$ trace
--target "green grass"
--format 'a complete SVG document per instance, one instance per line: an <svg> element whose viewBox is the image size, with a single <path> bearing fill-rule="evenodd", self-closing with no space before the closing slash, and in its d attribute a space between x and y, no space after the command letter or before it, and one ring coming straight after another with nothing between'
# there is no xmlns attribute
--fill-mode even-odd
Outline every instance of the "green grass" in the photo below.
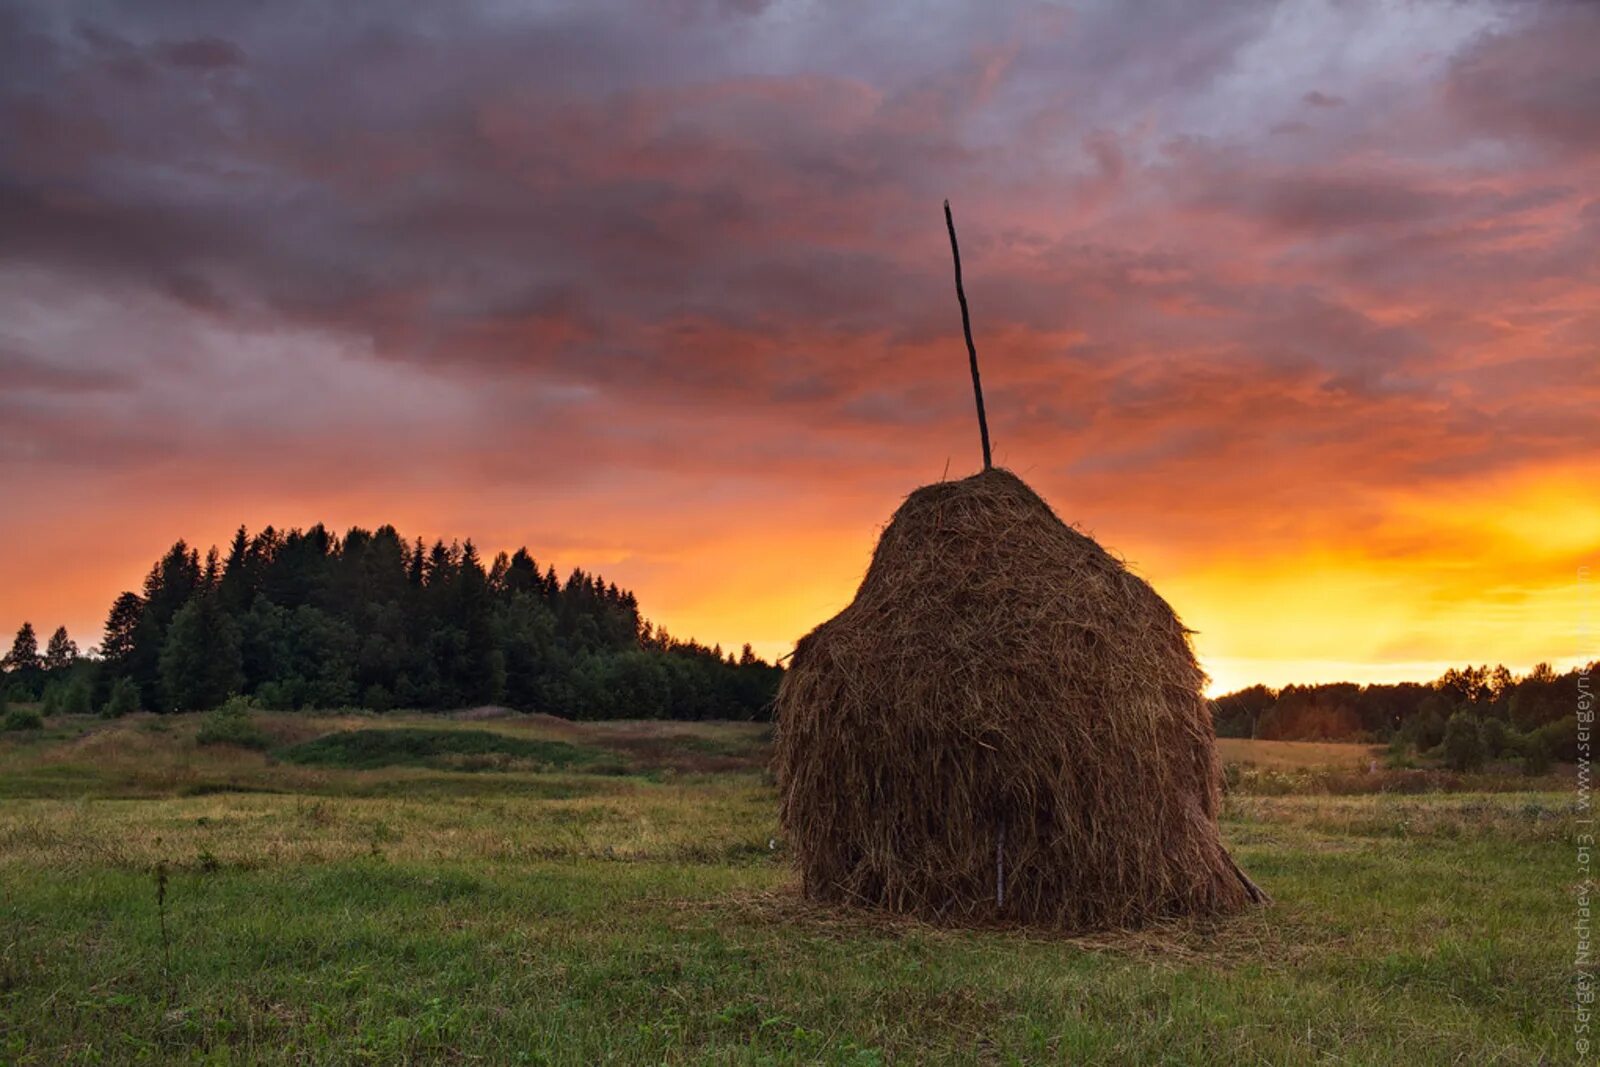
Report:
<svg viewBox="0 0 1600 1067"><path fill-rule="evenodd" d="M543 756L514 755L498 774L433 769L438 740L412 765L274 763L272 755L193 744L196 724L179 718L159 732L120 722L106 738L67 732L49 746L19 739L0 742L0 781L49 782L33 793L12 783L0 810L0 1063L886 1063L1569 1063L1571 867L1578 827L1570 796L1560 792L1230 797L1222 825L1238 858L1275 897L1273 906L1233 920L1073 940L1020 931L956 931L807 906L796 896L776 832L773 791L757 766L715 773L597 775ZM504 740L555 743L620 759L638 732L586 728L561 739L517 725L435 731L482 734L497 758ZM410 750L412 729L264 720L280 751L357 731L402 735L359 744ZM154 870L170 872L165 905L172 970L165 972ZM278 792L190 792L195 783L233 780ZM745 737L733 726L692 733L692 747Z"/></svg>
<svg viewBox="0 0 1600 1067"><path fill-rule="evenodd" d="M620 764L605 751L560 741L522 738L486 730L402 727L360 729L328 734L283 750L282 758L295 763L355 769L371 769L408 765L465 770L505 769L517 763L532 764L543 769L568 769L581 766L593 770L620 770Z"/></svg>

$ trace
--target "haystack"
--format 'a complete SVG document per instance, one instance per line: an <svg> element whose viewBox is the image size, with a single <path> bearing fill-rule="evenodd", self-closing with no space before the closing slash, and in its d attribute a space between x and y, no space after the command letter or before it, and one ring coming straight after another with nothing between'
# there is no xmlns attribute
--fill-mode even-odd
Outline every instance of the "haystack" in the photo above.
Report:
<svg viewBox="0 0 1600 1067"><path fill-rule="evenodd" d="M904 502L884 532L854 602L799 642L778 696L777 755L782 825L811 899L868 905L948 923L1019 921L1073 930L1127 927L1158 917L1224 914L1265 898L1232 861L1218 834L1219 777L1211 718L1187 632L1165 600L1093 540L1069 527L1020 478L1001 468L919 489Z"/></svg>

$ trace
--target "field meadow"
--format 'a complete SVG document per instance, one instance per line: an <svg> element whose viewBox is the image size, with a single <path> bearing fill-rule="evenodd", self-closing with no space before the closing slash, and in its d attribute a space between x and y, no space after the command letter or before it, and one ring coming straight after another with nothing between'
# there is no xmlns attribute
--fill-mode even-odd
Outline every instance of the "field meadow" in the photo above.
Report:
<svg viewBox="0 0 1600 1067"><path fill-rule="evenodd" d="M0 735L0 1063L694 1063L1533 1064L1573 1062L1571 933L1577 813L1570 779L1383 770L1378 752L1362 746L1226 741L1225 839L1275 902L1239 918L1074 938L1021 929L956 930L808 905L795 894L765 767L771 732L759 723L582 723L485 711L459 716L257 714L220 732L205 716L49 719L44 730Z"/></svg>

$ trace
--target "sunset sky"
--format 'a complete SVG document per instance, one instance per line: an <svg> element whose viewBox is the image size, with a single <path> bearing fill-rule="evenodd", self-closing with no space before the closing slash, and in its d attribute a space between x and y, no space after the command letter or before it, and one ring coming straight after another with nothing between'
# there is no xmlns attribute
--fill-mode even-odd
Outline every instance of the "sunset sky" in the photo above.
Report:
<svg viewBox="0 0 1600 1067"><path fill-rule="evenodd" d="M1149 578L1186 620L1219 692L1256 681L1429 679L1449 664L1593 658L1600 605L1600 5L1574 2L906 4L770 2L380 4L0 1L0 628L67 626L84 646L98 641L107 607L173 539L223 543L237 525L396 525L408 536L472 538L486 553L527 543L539 561L601 570L676 634L778 654L851 597L881 525L914 486L975 471L980 459L940 200L954 203L997 460Z"/></svg>

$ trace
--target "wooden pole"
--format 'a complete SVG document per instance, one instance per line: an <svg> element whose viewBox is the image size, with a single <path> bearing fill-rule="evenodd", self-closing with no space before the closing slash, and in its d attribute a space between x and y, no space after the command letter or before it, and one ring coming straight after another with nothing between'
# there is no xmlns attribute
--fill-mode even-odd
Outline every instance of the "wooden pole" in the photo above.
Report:
<svg viewBox="0 0 1600 1067"><path fill-rule="evenodd" d="M991 449L976 352L971 330L969 310L963 287L961 267L957 238L949 201L944 200L944 211L952 249L956 289L961 310L963 330L968 353L983 451L984 470L992 469Z"/></svg>

